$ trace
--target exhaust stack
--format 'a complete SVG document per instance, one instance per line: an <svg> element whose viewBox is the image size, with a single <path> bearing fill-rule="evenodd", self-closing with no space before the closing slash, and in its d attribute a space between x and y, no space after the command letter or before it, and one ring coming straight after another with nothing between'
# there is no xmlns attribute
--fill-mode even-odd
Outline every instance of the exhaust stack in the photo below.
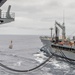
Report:
<svg viewBox="0 0 75 75"><path fill-rule="evenodd" d="M8 9L6 13L6 18L11 18L10 14L11 4L10 6L9 4Z"/></svg>

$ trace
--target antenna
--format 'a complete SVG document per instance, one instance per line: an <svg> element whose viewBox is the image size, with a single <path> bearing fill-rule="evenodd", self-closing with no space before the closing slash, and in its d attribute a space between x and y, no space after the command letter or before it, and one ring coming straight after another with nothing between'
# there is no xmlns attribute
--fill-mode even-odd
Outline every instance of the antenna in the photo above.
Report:
<svg viewBox="0 0 75 75"><path fill-rule="evenodd" d="M63 27L65 24L65 18L64 9L63 12Z"/></svg>
<svg viewBox="0 0 75 75"><path fill-rule="evenodd" d="M64 9L63 12L63 28L62 35L63 41L66 37L65 34L66 36L65 31L65 18Z"/></svg>

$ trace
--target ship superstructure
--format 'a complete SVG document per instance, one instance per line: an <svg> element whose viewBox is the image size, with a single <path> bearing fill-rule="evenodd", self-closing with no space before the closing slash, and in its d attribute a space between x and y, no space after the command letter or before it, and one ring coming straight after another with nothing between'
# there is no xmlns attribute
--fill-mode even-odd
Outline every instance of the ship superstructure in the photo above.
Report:
<svg viewBox="0 0 75 75"><path fill-rule="evenodd" d="M55 22L55 37L50 38L52 37L48 37L42 36L44 37L40 36L41 41L43 44L44 45L40 50L46 53L47 56L48 54L47 50L49 50L52 55L66 59L70 60L74 62L75 60L75 40L69 40L66 38L65 27L64 22L62 25L56 21ZM59 38L59 26L62 30L62 39Z"/></svg>
<svg viewBox="0 0 75 75"><path fill-rule="evenodd" d="M9 5L7 11L5 12L2 11L1 6L8 0L0 0L0 24L3 24L8 23L14 21L15 17L15 13L11 12L10 13L11 7L11 5Z"/></svg>

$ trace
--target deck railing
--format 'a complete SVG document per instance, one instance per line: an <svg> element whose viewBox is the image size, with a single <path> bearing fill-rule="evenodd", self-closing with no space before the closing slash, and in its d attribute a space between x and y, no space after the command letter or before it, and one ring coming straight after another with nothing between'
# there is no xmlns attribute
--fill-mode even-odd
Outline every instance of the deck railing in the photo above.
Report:
<svg viewBox="0 0 75 75"><path fill-rule="evenodd" d="M8 18L7 15L6 17L7 13L6 12L2 12L0 18ZM15 18L15 13L11 12L10 12L9 16L11 17L9 17L11 20L11 18Z"/></svg>

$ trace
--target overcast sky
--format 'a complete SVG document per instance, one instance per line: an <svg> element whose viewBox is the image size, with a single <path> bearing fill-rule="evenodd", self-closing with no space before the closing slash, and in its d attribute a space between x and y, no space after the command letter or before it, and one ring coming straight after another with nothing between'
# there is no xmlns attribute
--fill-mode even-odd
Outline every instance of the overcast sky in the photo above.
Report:
<svg viewBox="0 0 75 75"><path fill-rule="evenodd" d="M54 27L55 21L55 20L62 24L63 22L63 12L64 10L65 18L66 34L69 35L74 35L75 29L75 0L7 0L7 2L0 8L4 11L6 11L8 6L8 5L12 5L12 7L11 12L15 12L15 21L7 24L5 24L1 26L0 27L0 34L26 34L30 35L28 34L32 35L30 34L35 35L50 35L50 31L49 29L50 27Z"/></svg>

